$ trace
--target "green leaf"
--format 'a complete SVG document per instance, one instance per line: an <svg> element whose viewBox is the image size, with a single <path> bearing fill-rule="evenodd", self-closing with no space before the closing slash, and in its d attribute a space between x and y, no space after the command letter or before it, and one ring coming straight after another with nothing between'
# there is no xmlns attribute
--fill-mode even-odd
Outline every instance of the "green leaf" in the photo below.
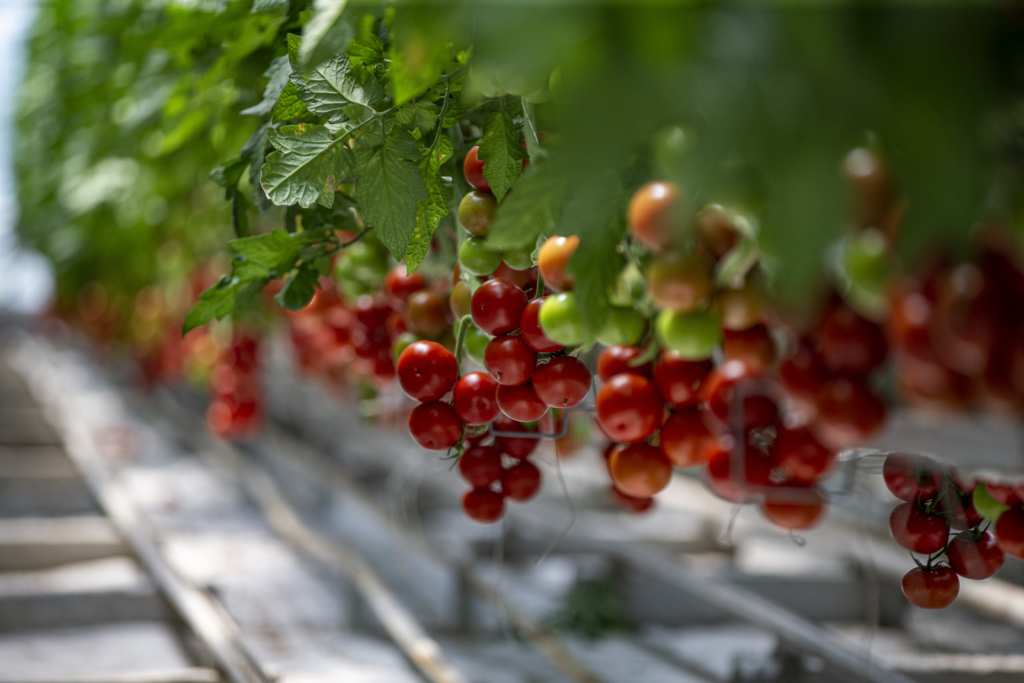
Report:
<svg viewBox="0 0 1024 683"><path fill-rule="evenodd" d="M395 39L402 42L389 53L392 61L389 73L394 90L394 99L396 104L400 105L423 93L435 83L451 62L450 49L447 42L429 32L417 31L403 40L404 36L398 34Z"/></svg>
<svg viewBox="0 0 1024 683"><path fill-rule="evenodd" d="M249 225L247 211L250 205L242 193L236 188L232 190L232 221L235 232L238 237L245 237L249 236Z"/></svg>
<svg viewBox="0 0 1024 683"><path fill-rule="evenodd" d="M430 150L420 165L421 172L428 196L417 204L416 225L405 254L405 258L408 272L416 271L429 250L433 234L442 218L449 212L446 190L440 176L440 167L453 155L453 144L448 137L439 137L436 146Z"/></svg>
<svg viewBox="0 0 1024 683"><path fill-rule="evenodd" d="M396 112L395 117L398 122L406 126L414 126L424 133L430 132L436 126L438 115L438 110L436 105L430 102L425 102L421 101L404 105Z"/></svg>
<svg viewBox="0 0 1024 683"><path fill-rule="evenodd" d="M281 94L273 110L272 117L272 121L276 123L299 119L304 119L310 117L310 113L304 102L300 99L297 86L293 82L289 82Z"/></svg>
<svg viewBox="0 0 1024 683"><path fill-rule="evenodd" d="M201 293L197 301L190 309L184 320L182 334L186 334L193 329L209 322L215 318L221 319L235 310L236 298L242 282L239 278L225 276L215 285Z"/></svg>
<svg viewBox="0 0 1024 683"><path fill-rule="evenodd" d="M240 112L243 115L249 115L264 116L273 110L281 94L289 82L289 77L292 71L288 56L281 56L273 60L270 66L264 74L268 79L261 102Z"/></svg>
<svg viewBox="0 0 1024 683"><path fill-rule="evenodd" d="M298 55L302 42L296 35L290 33L288 37L290 59L293 69L291 79L297 87L299 95L310 111L329 119L343 120L343 110L351 104L358 104L370 107L383 99L383 89L375 78L368 79L366 84L361 84L351 72L348 58L343 55L336 56L305 71L299 70Z"/></svg>
<svg viewBox="0 0 1024 683"><path fill-rule="evenodd" d="M519 133L507 111L504 108L488 117L484 126L484 133L479 145L478 157L484 161L483 173L497 199L501 201L512 185L522 173L522 161L527 158L526 151L520 146Z"/></svg>
<svg viewBox="0 0 1024 683"><path fill-rule="evenodd" d="M311 17L303 30L303 40L298 52L298 62L307 70L346 50L355 33L354 28L340 18L348 0L314 0Z"/></svg>
<svg viewBox="0 0 1024 683"><path fill-rule="evenodd" d="M347 175L348 155L323 125L301 124L268 131L268 141L277 150L268 156L262 172L262 186L273 203L279 205L298 204L306 209L316 201L329 209L333 204L337 181Z"/></svg>
<svg viewBox="0 0 1024 683"><path fill-rule="evenodd" d="M359 203L365 224L374 229L379 239L398 260L403 259L416 226L417 203L427 197L427 192L418 167L412 160L420 157L415 139L403 130L388 134L379 146L368 148L361 148L357 153L355 197Z"/></svg>
<svg viewBox="0 0 1024 683"><path fill-rule="evenodd" d="M496 251L533 249L540 235L551 235L565 207L568 194L567 176L561 164L549 162L544 164L532 164L517 185L516 191L502 203L487 239L488 248Z"/></svg>
<svg viewBox="0 0 1024 683"><path fill-rule="evenodd" d="M252 13L256 13L273 9L289 9L289 0L254 0L251 11Z"/></svg>
<svg viewBox="0 0 1024 683"><path fill-rule="evenodd" d="M239 155L249 163L249 179L252 189L256 206L261 214L266 212L271 207L272 203L261 186L262 172L267 139L268 124L263 123L250 137L244 144Z"/></svg>
<svg viewBox="0 0 1024 683"><path fill-rule="evenodd" d="M283 288L274 298L279 305L294 311L300 310L309 304L315 294L318 282L318 274L314 268L301 267L287 280Z"/></svg>
<svg viewBox="0 0 1024 683"><path fill-rule="evenodd" d="M239 155L237 155L225 161L223 165L217 167L210 172L209 178L220 186L229 189L234 188L237 184L243 171L248 164L248 160Z"/></svg>
<svg viewBox="0 0 1024 683"><path fill-rule="evenodd" d="M383 51L384 47L380 38L370 32L354 38L351 42L347 51L352 72L360 76L360 83L379 64L383 63L384 57Z"/></svg>
<svg viewBox="0 0 1024 683"><path fill-rule="evenodd" d="M280 228L262 235L229 241L229 246L235 254L232 263L232 275L244 280L281 277L293 268L303 246L303 242Z"/></svg>

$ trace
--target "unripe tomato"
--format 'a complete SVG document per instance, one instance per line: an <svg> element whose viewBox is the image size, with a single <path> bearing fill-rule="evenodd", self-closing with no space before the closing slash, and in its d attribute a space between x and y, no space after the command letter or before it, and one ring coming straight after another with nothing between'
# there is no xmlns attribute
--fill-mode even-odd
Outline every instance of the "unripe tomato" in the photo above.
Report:
<svg viewBox="0 0 1024 683"><path fill-rule="evenodd" d="M979 535L972 531L964 531L951 540L946 552L951 567L958 575L975 580L983 580L996 574L1005 562L1005 552L1001 549L995 536L989 531L983 532Z"/></svg>
<svg viewBox="0 0 1024 683"><path fill-rule="evenodd" d="M500 436L496 436L496 442L503 452L509 456L521 459L528 457L536 449L540 442L539 438ZM520 433L528 433L526 426L520 422L500 415L491 425L492 431L509 433L513 432Z"/></svg>
<svg viewBox="0 0 1024 683"><path fill-rule="evenodd" d="M661 449L642 442L626 445L613 451L608 461L609 470L616 488L628 495L639 497L647 497L652 496L667 487L671 479L672 471L672 464Z"/></svg>
<svg viewBox="0 0 1024 683"><path fill-rule="evenodd" d="M497 202L493 194L487 191L474 190L466 194L461 201L458 210L459 223L472 235L479 237L485 237L489 234L490 228L496 214Z"/></svg>
<svg viewBox="0 0 1024 683"><path fill-rule="evenodd" d="M532 375L537 362L537 354L525 344L519 336L500 336L490 341L485 352L485 360L484 364L488 371L500 385L517 386L528 382Z"/></svg>
<svg viewBox="0 0 1024 683"><path fill-rule="evenodd" d="M713 289L710 264L701 256L688 254L678 251L668 251L658 256L651 264L647 271L648 288L655 303L662 308L679 312L687 312L703 306L709 301Z"/></svg>
<svg viewBox="0 0 1024 683"><path fill-rule="evenodd" d="M674 238L674 230L678 217L679 206L682 195L680 188L672 182L656 181L647 184L638 189L631 198L627 211L627 218L630 231L635 238L650 249L657 251L667 248Z"/></svg>
<svg viewBox="0 0 1024 683"><path fill-rule="evenodd" d="M901 583L903 593L910 603L923 609L940 609L949 606L957 597L959 590L959 580L955 572L950 567L939 565L927 570L919 568L914 568L905 575Z"/></svg>
<svg viewBox="0 0 1024 683"><path fill-rule="evenodd" d="M606 435L619 442L632 442L645 440L653 434L661 425L664 410L664 402L654 383L638 374L622 373L611 378L601 389L598 394L596 408L596 415Z"/></svg>
<svg viewBox="0 0 1024 683"><path fill-rule="evenodd" d="M530 382L516 386L508 386L500 385L497 390L496 395L497 402L503 414L518 422L533 422L542 418L547 412L548 406L536 393Z"/></svg>
<svg viewBox="0 0 1024 683"><path fill-rule="evenodd" d="M740 233L736 226L736 216L719 205L715 204L709 204L700 211L695 218L695 225L702 243L715 258L720 258L728 252L739 242Z"/></svg>
<svg viewBox="0 0 1024 683"><path fill-rule="evenodd" d="M984 482L980 482L976 487L972 495L972 504L980 516L992 522L997 521L1004 512L1011 508L1010 506L1002 503L994 498L988 490L988 485Z"/></svg>
<svg viewBox="0 0 1024 683"><path fill-rule="evenodd" d="M502 261L511 269L517 271L528 271L534 267L531 250L506 250L502 252Z"/></svg>
<svg viewBox="0 0 1024 683"><path fill-rule="evenodd" d="M560 356L552 359L538 366L533 374L533 385L537 395L551 407L568 408L576 406L586 397L591 385L591 374L586 365L577 359L569 356Z"/></svg>
<svg viewBox="0 0 1024 683"><path fill-rule="evenodd" d="M567 273L567 264L579 245L579 238L575 236L551 236L540 248L538 252L538 268L546 286L553 291L562 292L571 290L574 286L575 276Z"/></svg>
<svg viewBox="0 0 1024 683"><path fill-rule="evenodd" d="M656 320L655 329L663 346L677 353L679 357L685 360L701 360L711 357L722 336L719 318L707 311L695 311L688 313L678 313L668 310L663 310Z"/></svg>
<svg viewBox="0 0 1024 683"><path fill-rule="evenodd" d="M722 290L716 297L716 303L721 315L723 327L727 330L745 330L759 323L766 306L765 296L762 290L755 283L749 282L743 288Z"/></svg>
<svg viewBox="0 0 1024 683"><path fill-rule="evenodd" d="M465 323L470 325L466 332L464 340L464 349L467 355L475 362L484 366L485 360L486 347L490 343L491 338L471 323Z"/></svg>
<svg viewBox="0 0 1024 683"><path fill-rule="evenodd" d="M537 353L551 353L561 350L563 346L552 341L545 335L539 321L539 314L545 298L530 301L524 310L520 323L520 334L524 342Z"/></svg>
<svg viewBox="0 0 1024 683"><path fill-rule="evenodd" d="M504 471L501 480L502 490L509 499L518 502L526 502L535 496L541 486L541 474L538 468L529 461L524 460L514 466Z"/></svg>
<svg viewBox="0 0 1024 683"><path fill-rule="evenodd" d="M476 522L486 524L495 522L501 518L504 512L505 502L504 495L485 488L476 488L465 493L462 500L462 507L469 518Z"/></svg>
<svg viewBox="0 0 1024 683"><path fill-rule="evenodd" d="M948 540L950 529L949 521L938 515L926 514L915 503L905 502L895 507L890 516L890 530L893 537L900 545L916 553L929 554L942 550Z"/></svg>
<svg viewBox="0 0 1024 683"><path fill-rule="evenodd" d="M411 412L408 421L410 433L419 445L429 450L446 450L455 446L462 439L463 425L449 404L438 401L433 401L416 406Z"/></svg>
<svg viewBox="0 0 1024 683"><path fill-rule="evenodd" d="M472 372L461 377L456 383L453 390L453 407L457 416L465 423L471 425L479 425L486 424L497 418L500 413L496 398L497 382L484 372Z"/></svg>
<svg viewBox="0 0 1024 683"><path fill-rule="evenodd" d="M501 262L501 253L486 249L482 238L470 236L462 243L459 249L459 261L462 269L472 274L479 276L491 275Z"/></svg>
<svg viewBox="0 0 1024 683"><path fill-rule="evenodd" d="M681 358L675 353L670 351L662 354L654 368L654 380L666 402L674 407L696 406L701 402L700 390L703 382L714 367L710 360L687 361Z"/></svg>
<svg viewBox="0 0 1024 683"><path fill-rule="evenodd" d="M706 464L715 453L723 449L718 438L709 431L698 409L683 409L672 414L661 428L661 448L673 465L685 468Z"/></svg>
<svg viewBox="0 0 1024 683"><path fill-rule="evenodd" d="M783 426L779 430L771 449L776 465L787 471L794 481L809 484L814 483L827 474L835 462L835 453L819 443L807 428L790 429Z"/></svg>
<svg viewBox="0 0 1024 683"><path fill-rule="evenodd" d="M423 402L436 401L446 394L455 384L458 374L458 364L453 354L436 342L426 341L418 341L409 345L398 359L397 370L400 384L404 392L412 398Z"/></svg>
<svg viewBox="0 0 1024 683"><path fill-rule="evenodd" d="M484 161L479 159L478 155L479 151L479 146L474 146L469 151L464 161L464 175L467 183L477 190L490 193L491 189L489 183L483 173Z"/></svg>
<svg viewBox="0 0 1024 683"><path fill-rule="evenodd" d="M539 320L541 328L545 336L552 341L564 346L575 346L583 343L586 339L578 306L574 294L569 292L554 295L545 298L539 312Z"/></svg>
<svg viewBox="0 0 1024 683"><path fill-rule="evenodd" d="M481 285L473 295L471 306L473 321L481 330L492 335L504 335L517 329L528 302L524 291L508 281L500 278L494 278Z"/></svg>
<svg viewBox="0 0 1024 683"><path fill-rule="evenodd" d="M475 446L466 449L458 461L459 472L468 483L475 487L488 487L501 479L503 471L500 450L494 446Z"/></svg>
<svg viewBox="0 0 1024 683"><path fill-rule="evenodd" d="M598 342L607 346L618 345L629 345L636 344L642 337L647 325L647 318L635 308L615 307L609 311L608 319L596 337Z"/></svg>
<svg viewBox="0 0 1024 683"><path fill-rule="evenodd" d="M413 333L406 332L397 336L392 343L392 358L395 363L400 358L401 354L408 346L417 341L417 337Z"/></svg>
<svg viewBox="0 0 1024 683"><path fill-rule="evenodd" d="M902 453L891 453L886 458L883 465L883 479L890 492L899 499L905 501L928 501L937 497L943 478L943 474L937 463L924 456Z"/></svg>
<svg viewBox="0 0 1024 683"><path fill-rule="evenodd" d="M460 281L454 285L450 298L450 307L455 320L460 320L465 316L471 314L471 309L472 293L469 286L466 282Z"/></svg>
<svg viewBox="0 0 1024 683"><path fill-rule="evenodd" d="M621 345L614 345L607 348L599 355L597 366L597 371L599 378L606 383L614 376L623 373L632 373L647 377L651 376L651 365L650 361L636 365L631 364L645 352L635 346Z"/></svg>
<svg viewBox="0 0 1024 683"><path fill-rule="evenodd" d="M815 526L824 516L826 509L825 499L816 487L802 487L788 484L780 488L767 490L761 506L763 513L768 520L781 527L792 530L803 530Z"/></svg>
<svg viewBox="0 0 1024 683"><path fill-rule="evenodd" d="M654 497L638 497L629 495L621 491L613 484L608 487L608 496L610 501L615 505L624 511L636 514L645 512L649 510L654 506L655 502Z"/></svg>
<svg viewBox="0 0 1024 683"><path fill-rule="evenodd" d="M449 306L441 296L431 290L423 289L413 293L408 297L406 313L409 325L414 331L427 337L436 337L442 334L448 326L447 314Z"/></svg>
<svg viewBox="0 0 1024 683"><path fill-rule="evenodd" d="M412 294L425 288L427 284L421 273L417 272L408 273L406 265L400 264L391 269L385 279L384 286L385 293L389 296L400 301L406 301Z"/></svg>

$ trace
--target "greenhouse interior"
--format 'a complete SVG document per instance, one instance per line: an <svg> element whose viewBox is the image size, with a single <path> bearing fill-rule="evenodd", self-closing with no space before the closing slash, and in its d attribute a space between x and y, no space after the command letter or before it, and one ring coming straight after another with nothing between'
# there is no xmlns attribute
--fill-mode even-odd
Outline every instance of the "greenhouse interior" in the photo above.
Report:
<svg viewBox="0 0 1024 683"><path fill-rule="evenodd" d="M1024 680L1024 4L1018 0L770 2L205 0L0 0L0 621L0 683L1019 683Z"/></svg>

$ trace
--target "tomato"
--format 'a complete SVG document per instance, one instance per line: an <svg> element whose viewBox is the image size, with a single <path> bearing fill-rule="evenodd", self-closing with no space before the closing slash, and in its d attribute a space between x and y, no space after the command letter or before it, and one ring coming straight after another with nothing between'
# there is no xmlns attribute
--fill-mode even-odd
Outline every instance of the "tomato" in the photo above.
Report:
<svg viewBox="0 0 1024 683"><path fill-rule="evenodd" d="M953 538L950 542L946 552L951 567L958 575L975 580L983 580L996 574L1005 562L1005 552L1000 548L996 537L989 531L982 532L980 536L972 531L964 531Z"/></svg>
<svg viewBox="0 0 1024 683"><path fill-rule="evenodd" d="M391 352L393 361L397 361L401 354L408 346L417 341L417 337L411 333L406 332L397 336L392 343L392 348Z"/></svg>
<svg viewBox="0 0 1024 683"><path fill-rule="evenodd" d="M453 407L458 417L464 422L470 425L477 425L486 424L494 420L500 413L496 398L497 382L484 372L473 372L462 376L456 383L453 390Z"/></svg>
<svg viewBox="0 0 1024 683"><path fill-rule="evenodd" d="M571 290L574 286L575 276L567 273L567 266L570 259L579 245L579 238L575 236L552 236L541 246L538 252L538 268L546 286L554 292L562 292Z"/></svg>
<svg viewBox="0 0 1024 683"><path fill-rule="evenodd" d="M533 271L534 265L532 255L532 250L525 249L523 250L506 250L502 252L503 261L509 269L519 272L529 272L529 279L535 280L537 275L536 271Z"/></svg>
<svg viewBox="0 0 1024 683"><path fill-rule="evenodd" d="M659 251L669 246L673 239L682 197L682 192L676 184L665 181L653 181L639 188L632 196L627 211L627 221L632 235L643 244L654 251Z"/></svg>
<svg viewBox="0 0 1024 683"><path fill-rule="evenodd" d="M909 284L904 284L897 287L890 297L890 313L887 323L889 332L895 344L899 345L904 351L916 357L931 358L934 354L931 348L930 334L929 329L933 315L932 303L925 295Z"/></svg>
<svg viewBox="0 0 1024 683"><path fill-rule="evenodd" d="M539 316L539 322L544 335L552 341L565 346L575 346L583 343L586 339L578 306L574 294L570 293L563 293L546 297L540 309Z"/></svg>
<svg viewBox="0 0 1024 683"><path fill-rule="evenodd" d="M992 522L997 521L1002 514L1004 512L1010 508L1010 506L999 501L994 498L989 491L989 485L984 482L980 482L976 487L972 495L972 507L975 508L980 516Z"/></svg>
<svg viewBox="0 0 1024 683"><path fill-rule="evenodd" d="M547 404L538 397L530 382L516 386L499 386L496 393L496 398L501 412L510 418L519 422L531 422L541 419L548 410Z"/></svg>
<svg viewBox="0 0 1024 683"><path fill-rule="evenodd" d="M823 518L827 507L822 493L816 487L801 487L788 484L782 487L767 490L761 505L762 512L768 520L777 525L790 530L803 530L814 526Z"/></svg>
<svg viewBox="0 0 1024 683"><path fill-rule="evenodd" d="M536 273L534 269L528 266L526 269L518 270L509 267L503 259L493 273L493 277L506 279L522 289L533 289L533 286L536 282Z"/></svg>
<svg viewBox="0 0 1024 683"><path fill-rule="evenodd" d="M520 321L520 334L522 339L530 348L539 353L551 353L561 350L563 346L552 341L544 333L539 320L539 314L545 299L541 298L529 302L524 311Z"/></svg>
<svg viewBox="0 0 1024 683"><path fill-rule="evenodd" d="M647 497L652 496L667 487L671 479L672 471L672 464L660 448L642 442L626 445L613 451L608 462L609 470L616 488L628 495L639 497Z"/></svg>
<svg viewBox="0 0 1024 683"><path fill-rule="evenodd" d="M711 433L697 409L682 409L672 414L660 429L661 449L675 466L686 468L704 464L708 462L712 456L722 448L717 437Z"/></svg>
<svg viewBox="0 0 1024 683"><path fill-rule="evenodd" d="M503 472L501 479L502 490L509 499L518 502L524 502L534 497L539 490L541 483L541 474L538 468L529 461L524 460Z"/></svg>
<svg viewBox="0 0 1024 683"><path fill-rule="evenodd" d="M533 376L533 386L538 396L549 406L559 408L568 408L576 406L586 397L591 385L591 374L585 364L573 357L563 356L553 358L537 367Z"/></svg>
<svg viewBox="0 0 1024 683"><path fill-rule="evenodd" d="M410 295L407 302L406 314L410 327L416 332L428 337L436 337L442 334L448 326L447 314L449 307L447 302L438 294L430 290L420 290Z"/></svg>
<svg viewBox="0 0 1024 683"><path fill-rule="evenodd" d="M462 500L462 507L469 518L476 522L486 524L495 522L501 518L504 512L505 502L504 495L485 488L476 488L465 493Z"/></svg>
<svg viewBox="0 0 1024 683"><path fill-rule="evenodd" d="M480 160L478 156L479 150L479 146L474 146L469 151L464 161L463 169L465 178L468 184L477 190L490 193L491 189L489 183L483 174L484 160Z"/></svg>
<svg viewBox="0 0 1024 683"><path fill-rule="evenodd" d="M777 352L775 342L765 325L758 324L743 330L736 331L727 329L724 334L723 355L728 360L737 360L744 363L754 371L763 372L774 366L777 359Z"/></svg>
<svg viewBox="0 0 1024 683"><path fill-rule="evenodd" d="M706 401L711 414L727 429L732 429L731 411L741 392L746 394L751 384L761 377L739 361L728 361L709 374L702 387L701 392ZM756 393L751 393L742 397L743 425L745 430L758 429L774 424L778 418L778 407L770 397Z"/></svg>
<svg viewBox="0 0 1024 683"><path fill-rule="evenodd" d="M487 237L496 214L497 202L493 194L487 191L474 190L466 194L461 201L458 208L458 215L459 221L463 228L472 235L479 237Z"/></svg>
<svg viewBox="0 0 1024 683"><path fill-rule="evenodd" d="M837 305L827 312L817 330L816 335L822 359L826 366L836 372L857 375L865 375L880 365L885 359L887 352L887 345L884 334L880 326L863 318L845 305Z"/></svg>
<svg viewBox="0 0 1024 683"><path fill-rule="evenodd" d="M471 314L471 307L472 293L469 286L466 282L460 281L453 286L450 298L450 307L455 320L460 320L465 316Z"/></svg>
<svg viewBox="0 0 1024 683"><path fill-rule="evenodd" d="M474 323L482 330L491 335L504 335L517 329L528 302L525 293L508 280L494 278L482 284L473 295L471 309Z"/></svg>
<svg viewBox="0 0 1024 683"><path fill-rule="evenodd" d="M711 277L711 264L701 256L686 254L676 251L670 251L658 256L650 265L646 274L651 297L659 307L678 312L687 312L703 306L709 301L713 288Z"/></svg>
<svg viewBox="0 0 1024 683"><path fill-rule="evenodd" d="M597 374L601 380L607 382L615 375L623 373L630 373L650 377L652 368L650 361L635 365L630 364L645 352L635 346L621 345L614 345L607 348L600 354L597 364Z"/></svg>
<svg viewBox="0 0 1024 683"><path fill-rule="evenodd" d="M384 280L384 291L389 297L401 301L406 301L411 294L425 288L427 284L422 274L415 271L409 274L405 265L399 264L390 271Z"/></svg>
<svg viewBox="0 0 1024 683"><path fill-rule="evenodd" d="M864 440L876 433L884 423L886 415L885 405L870 391L864 383L845 377L840 377L827 382L818 396L817 402L819 419L814 426L815 435L825 444L834 448L842 448Z"/></svg>
<svg viewBox="0 0 1024 683"><path fill-rule="evenodd" d="M905 501L926 501L934 499L938 494L943 475L937 463L924 456L902 453L891 453L886 458L883 465L883 479L890 492L899 499Z"/></svg>
<svg viewBox="0 0 1024 683"><path fill-rule="evenodd" d="M459 472L468 483L475 487L488 487L499 480L502 476L503 471L500 450L494 446L473 446L465 450L458 462Z"/></svg>
<svg viewBox="0 0 1024 683"><path fill-rule="evenodd" d="M950 527L948 521L939 515L927 514L920 509L915 503L905 502L896 506L890 516L890 530L893 537L900 545L916 553L927 554L935 553L943 549L949 537Z"/></svg>
<svg viewBox="0 0 1024 683"><path fill-rule="evenodd" d="M703 360L691 361L682 359L672 351L662 353L654 368L653 378L666 402L673 407L697 406L701 401L700 390L703 382L714 366L710 360Z"/></svg>
<svg viewBox="0 0 1024 683"><path fill-rule="evenodd" d="M723 327L727 330L745 330L759 323L765 308L765 293L754 283L748 282L742 289L728 289L721 292L716 296L716 302L721 314Z"/></svg>
<svg viewBox="0 0 1024 683"><path fill-rule="evenodd" d="M599 391L596 406L596 417L605 433L614 440L621 442L632 442L645 440L653 434L661 425L664 410L664 402L653 382L646 378L632 373L621 373L611 378Z"/></svg>
<svg viewBox="0 0 1024 683"><path fill-rule="evenodd" d="M998 519L993 528L1000 547L1008 554L1024 560L1024 509L1018 506L1005 511Z"/></svg>
<svg viewBox="0 0 1024 683"><path fill-rule="evenodd" d="M496 436L496 442L505 454L520 459L526 458L536 449L540 442L539 438ZM517 421L500 415L491 425L492 431L525 433L529 432L525 425Z"/></svg>
<svg viewBox="0 0 1024 683"><path fill-rule="evenodd" d="M419 445L430 450L446 450L457 445L462 437L463 425L449 404L438 401L433 401L416 406L411 412L408 421L410 433Z"/></svg>
<svg viewBox="0 0 1024 683"><path fill-rule="evenodd" d="M771 486L771 462L765 455L753 447L747 446L744 450L741 463L742 469L733 466L735 454L728 450L716 450L708 461L706 468L706 482L713 493L725 500L736 503L746 503L761 489Z"/></svg>
<svg viewBox="0 0 1024 683"><path fill-rule="evenodd" d="M626 512L635 513L642 513L648 511L654 506L655 502L653 497L638 497L629 495L616 488L614 484L609 486L608 491L609 500L618 507Z"/></svg>
<svg viewBox="0 0 1024 683"><path fill-rule="evenodd" d="M732 249L740 240L740 233L736 226L736 216L719 205L715 204L708 204L695 216L695 226L702 243L715 258L720 258Z"/></svg>
<svg viewBox="0 0 1024 683"><path fill-rule="evenodd" d="M471 236L465 239L459 249L459 262L462 269L474 275L481 276L491 275L501 262L501 253L487 249L483 238Z"/></svg>
<svg viewBox="0 0 1024 683"><path fill-rule="evenodd" d="M359 297L356 302L355 310L355 314L357 321L366 327L372 329L385 327L388 318L394 310L391 306L378 300L371 296L365 295Z"/></svg>
<svg viewBox="0 0 1024 683"><path fill-rule="evenodd" d="M779 428L776 439L771 448L776 466L782 468L796 481L809 484L817 481L826 475L835 462L835 453L819 443L807 428L790 429L783 426Z"/></svg>
<svg viewBox="0 0 1024 683"><path fill-rule="evenodd" d="M888 174L882 158L876 151L864 147L851 150L844 159L842 166L842 174L850 189L859 227L878 227L882 225L892 200Z"/></svg>
<svg viewBox="0 0 1024 683"><path fill-rule="evenodd" d="M455 384L458 374L458 364L453 354L436 342L426 341L419 341L409 345L398 359L397 370L400 384L404 392L412 398L423 402L436 401L446 394Z"/></svg>
<svg viewBox="0 0 1024 683"><path fill-rule="evenodd" d="M469 325L464 338L464 347L465 351L473 361L484 366L486 349L490 342L491 338L471 323L464 323Z"/></svg>
<svg viewBox="0 0 1024 683"><path fill-rule="evenodd" d="M949 567L940 565L927 570L919 568L914 568L905 575L901 583L903 592L908 601L919 608L930 609L940 609L949 606L957 597L959 590L959 580L955 572Z"/></svg>
<svg viewBox="0 0 1024 683"><path fill-rule="evenodd" d="M532 375L537 362L537 355L519 336L500 336L493 339L489 342L484 355L485 360L484 364L488 371L500 385L517 386L526 383Z"/></svg>
<svg viewBox="0 0 1024 683"><path fill-rule="evenodd" d="M713 313L706 311L695 311L688 313L679 313L664 309L656 319L655 328L663 346L673 351L683 360L701 360L711 357L722 336L720 321Z"/></svg>
<svg viewBox="0 0 1024 683"><path fill-rule="evenodd" d="M821 365L815 352L806 341L802 341L792 356L783 361L779 369L779 378L791 396L805 402L814 402L824 386L826 378L824 369Z"/></svg>
<svg viewBox="0 0 1024 683"><path fill-rule="evenodd" d="M634 308L614 307L610 310L608 318L601 330L596 336L597 341L607 346L616 345L633 345L640 341L647 326L647 318L639 311Z"/></svg>

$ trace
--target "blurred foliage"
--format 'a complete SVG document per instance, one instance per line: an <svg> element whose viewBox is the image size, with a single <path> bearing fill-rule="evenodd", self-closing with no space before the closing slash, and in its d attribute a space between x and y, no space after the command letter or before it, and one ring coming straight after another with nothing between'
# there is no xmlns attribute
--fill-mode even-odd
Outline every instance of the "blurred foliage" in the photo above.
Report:
<svg viewBox="0 0 1024 683"><path fill-rule="evenodd" d="M592 639L613 634L635 631L637 627L635 621L630 615L618 592L621 581L616 572L610 572L602 576L578 581L568 595L562 608L548 620L548 625L556 631L578 633Z"/></svg>

